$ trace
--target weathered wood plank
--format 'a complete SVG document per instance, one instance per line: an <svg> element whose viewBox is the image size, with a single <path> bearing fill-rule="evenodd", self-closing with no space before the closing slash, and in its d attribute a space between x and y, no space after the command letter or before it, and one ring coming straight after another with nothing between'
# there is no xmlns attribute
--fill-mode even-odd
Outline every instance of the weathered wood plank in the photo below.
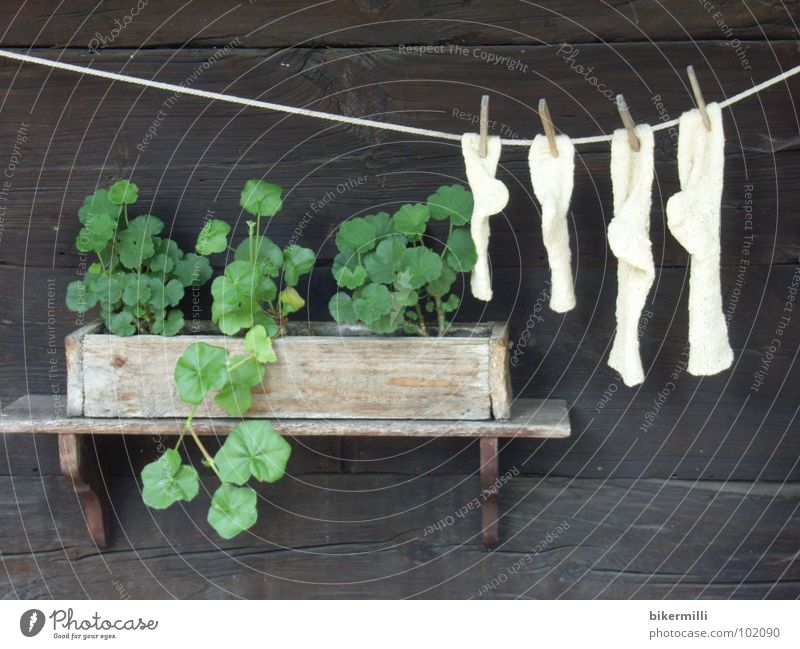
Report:
<svg viewBox="0 0 800 649"><path fill-rule="evenodd" d="M67 5L54 6L44 0L24 2L3 35L2 46L18 46L96 48L176 46L225 46L237 38L239 44L250 47L311 45L328 47L357 44L390 46L405 43L437 44L445 42L527 44L573 42L686 39L688 33L696 40L726 38L720 21L739 39L794 38L796 34L792 16L797 14L796 2L771 0L752 4L722 3L711 12L692 0L673 0L667 5L643 0L623 1L561 0L557 5L500 0L466 3L449 0L419 0L396 2L350 0L322 3L311 0L276 0L229 5L209 0L197 0L190 5L150 2L140 8L126 0L106 0L99 5L88 0L73 0Z"/></svg>
<svg viewBox="0 0 800 649"><path fill-rule="evenodd" d="M253 401L246 417L306 418L351 418L387 419L410 418L459 420L466 419L492 419L491 381L508 383L508 363L495 362L490 380L490 357L495 343L491 323L463 327L444 337L400 337L353 334L340 327L337 335L330 335L311 322L311 335L285 335L273 342L277 361L270 364L262 385L253 389ZM82 339L83 415L90 417L163 417L186 416L192 408L181 401L173 375L175 364L190 344L203 343L223 347L233 354L245 354L243 338L200 334L169 337L145 335L126 338L87 331ZM210 395L198 411L214 418L227 416ZM507 345L507 330L501 327L499 345Z"/></svg>
<svg viewBox="0 0 800 649"><path fill-rule="evenodd" d="M490 366L489 371L492 413L495 419L506 419L510 417L512 402L512 394L510 374L509 339L509 326L504 323L498 323L493 326L490 341Z"/></svg>
<svg viewBox="0 0 800 649"><path fill-rule="evenodd" d="M410 420L374 419L277 419L272 423L281 434L295 436L337 436L462 437L488 437L563 438L571 434L567 404L562 400L541 400L519 399L514 402L511 418L503 420L447 420L425 419ZM163 436L180 434L182 420L175 418L129 419L80 417L76 418L62 418L55 415L52 398L46 395L31 395L22 397L4 409L0 421L0 434L21 434L32 433ZM198 435L219 436L228 432L241 421L233 418L195 418L193 428Z"/></svg>
<svg viewBox="0 0 800 649"><path fill-rule="evenodd" d="M612 597L619 598L796 598L800 592L800 568L794 559L800 526L798 485L644 480L633 481L513 477L503 488L504 514L500 521L501 545L494 553L479 551L479 508L465 509L479 490L478 475L422 477L410 482L403 476L321 476L314 482L287 479L261 488L260 518L251 532L228 542L215 537L204 521L212 482L205 482L197 499L180 507L156 513L144 507L136 482L119 478L110 485L113 508L121 532L114 537L110 551L100 556L73 524L73 516L80 515L75 494L61 479L0 478L0 541L5 569L0 575L0 592L5 598L73 597L79 592L93 598L118 598L120 585L130 598L205 597L277 597L574 598Z"/></svg>

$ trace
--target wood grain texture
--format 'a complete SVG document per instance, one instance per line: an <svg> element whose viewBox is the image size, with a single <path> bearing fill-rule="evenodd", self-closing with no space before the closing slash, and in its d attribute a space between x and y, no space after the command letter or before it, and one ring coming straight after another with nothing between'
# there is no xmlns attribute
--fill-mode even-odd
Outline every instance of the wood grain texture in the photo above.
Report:
<svg viewBox="0 0 800 649"><path fill-rule="evenodd" d="M489 370L491 405L493 415L495 419L506 419L510 417L512 401L512 392L511 388L509 346L510 346L508 325L498 323L493 326L489 342L490 350L490 365Z"/></svg>
<svg viewBox="0 0 800 649"><path fill-rule="evenodd" d="M335 419L323 420L318 417L303 419L284 418L274 420L273 425L280 434L295 436L444 437L564 438L571 434L567 404L562 400L517 399L514 403L511 418L502 420L380 419ZM53 413L53 399L46 395L31 395L22 397L4 409L0 421L0 433L9 434L41 433L83 435L132 435L154 437L178 435L183 421L173 418L94 418L90 417L60 418ZM240 421L234 418L212 418L195 418L194 428L197 435L210 436L226 435Z"/></svg>
<svg viewBox="0 0 800 649"><path fill-rule="evenodd" d="M144 506L134 478L117 478L111 485L112 512L119 530L106 554L99 554L72 523L81 506L69 486L61 478L0 478L0 536L5 568L0 574L0 594L5 598L118 598L120 584L131 598L392 598L397 597L494 599L499 598L796 598L800 593L800 567L795 559L800 522L796 514L800 498L796 485L647 480L609 480L515 477L502 488L501 544L493 553L480 550L479 508L472 508L461 519L454 514L474 499L480 488L478 475L421 476L410 482L405 476L331 475L292 481L291 475L277 484L260 486L259 520L251 532L231 541L218 540L204 521L213 482L204 480L198 498L181 508L155 513ZM474 467L479 453L475 447L470 458Z"/></svg>
<svg viewBox="0 0 800 649"><path fill-rule="evenodd" d="M749 390L776 330L800 252L796 207L800 202L800 146L796 78L725 112L726 158L722 229L723 298L737 360L729 372L702 380L682 373L663 405L655 401L682 361L687 329L688 257L666 231L663 205L677 187L674 136L663 132L656 137L656 180L651 231L658 272L641 346L648 377L639 389L627 390L605 363L613 331L616 264L609 254L605 235L611 202L607 144L579 148L571 223L578 307L565 317L540 309L548 279L537 211L530 197L526 150L506 148L498 175L511 189L509 208L492 224L491 255L499 291L486 310L464 298L460 320L509 320L512 330L513 385L525 398L567 398L574 435L567 439L501 441L501 471L517 467L521 474L503 489L502 547L489 555L479 549L478 510L426 537L425 530L459 511L479 490L476 439L295 437L289 478L259 491L264 500L255 534L220 544L204 525L209 484L187 510L152 513L143 506L135 476L174 437L94 437L108 463L116 538L102 559L73 520L81 515L80 497L61 479L55 435L6 435L0 449L0 541L3 552L0 597L120 597L120 587L131 597L674 597L797 598L799 442L797 413L799 329L794 316L758 394ZM338 0L313 9L287 0L228 6L201 0L176 13L172 3L154 3L97 56L92 65L181 83L215 54L214 46L241 45L194 79L197 87L457 132L469 130L482 93L492 94L492 133L526 138L541 129L535 103L546 96L557 128L577 137L620 127L616 109L576 69L585 66L610 90L625 93L635 120L655 123L662 117L654 95L672 119L692 104L683 66L694 64L707 100L719 100L798 63L795 2L714 3L732 33L729 37L696 0L607 2L561 0L557 3ZM432 186L465 180L457 146L183 99L174 102L143 153L137 149L169 97L2 61L1 168L8 164L23 123L28 125L0 223L0 395L3 403L26 392L47 393L53 411L65 415L66 375L61 340L78 325L58 299L47 303L49 278L62 296L79 262L73 251L77 208L94 187L131 174L142 188L142 208L157 214L184 249L192 248L199 223L208 211L236 226L236 241L245 235L237 195L245 179L266 176L287 188L286 207L268 233L282 243L294 235L319 253L320 264L303 290L312 319L322 319L332 290L329 267L336 227L350 216L424 199ZM64 60L87 63L89 41L131 10L127 1L45 3L35 0L9 10L2 43L49 57L65 46ZM487 63L480 51L527 65L527 72ZM440 45L440 54L400 53L400 44ZM741 39L754 69L744 70L728 40ZM535 551L565 519L571 527L552 544ZM737 269L748 235L753 237L744 274ZM558 52L564 40L578 50L571 62ZM336 185L361 177L366 181L340 194ZM658 414L646 432L639 428L654 411ZM294 18L267 22L297 8ZM526 330L537 344L520 344Z"/></svg>
<svg viewBox="0 0 800 649"><path fill-rule="evenodd" d="M686 39L689 33L696 40L721 38L720 26L711 14L719 10L721 19L742 39L762 39L765 27L774 38L793 38L797 34L792 19L799 7L794 0L760 2L752 4L722 3L709 14L694 0L672 0L667 4L645 0L623 1L563 0L556 4L498 0L463 3L452 0L338 0L324 4L313 0L274 0L231 5L210 0L197 0L191 4L150 2L120 31L117 22L131 15L137 5L126 0L106 0L101 4L79 0L55 7L43 0L32 0L17 8L1 41L4 46L33 44L39 47L107 48L174 46L224 46L236 38L247 47L312 45L318 47L360 45L435 44L446 42L527 45L543 43L645 40L652 37L665 40Z"/></svg>
<svg viewBox="0 0 800 649"><path fill-rule="evenodd" d="M107 486L102 474L101 464L93 450L87 448L87 436L68 433L60 433L58 437L59 455L61 470L76 493L81 496L83 503L82 518L91 540L98 548L103 549L108 546L110 537ZM80 526L80 520L74 520Z"/></svg>
<svg viewBox="0 0 800 649"><path fill-rule="evenodd" d="M339 335L329 335L313 322L308 329L312 335L286 335L273 342L277 361L269 365L262 385L253 389L253 402L245 417L305 418L437 419L452 420L492 418L492 385L505 386L509 382L507 361L489 359L496 344L507 345L507 328L501 327L493 333L492 323L468 326L445 337L405 337L354 335L348 330L339 328ZM85 331L81 343L83 414L88 417L160 417L187 416L191 408L181 401L173 375L175 364L190 344L203 343L225 348L232 354L245 354L244 339L218 335L138 336L127 338ZM227 416L210 395L197 411L211 417ZM498 398L509 398L498 386Z"/></svg>

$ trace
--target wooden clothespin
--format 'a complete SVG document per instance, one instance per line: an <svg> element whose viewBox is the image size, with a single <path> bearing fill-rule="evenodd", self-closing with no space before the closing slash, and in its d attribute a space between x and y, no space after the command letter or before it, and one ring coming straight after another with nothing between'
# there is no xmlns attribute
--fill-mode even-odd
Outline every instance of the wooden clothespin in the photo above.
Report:
<svg viewBox="0 0 800 649"><path fill-rule="evenodd" d="M706 110L706 104L696 75L692 65L688 65L687 68L687 72L695 99L698 108L702 117L705 128L709 131L711 130L711 123Z"/></svg>
<svg viewBox="0 0 800 649"><path fill-rule="evenodd" d="M635 131L635 124L631 116L627 105L622 94L618 94L616 98L617 107L621 118L627 131L630 147L637 153L640 149L640 143Z"/></svg>
<svg viewBox="0 0 800 649"><path fill-rule="evenodd" d="M487 154L488 124L489 95L483 95L481 99L480 112L480 129L479 154L481 158L485 158Z"/></svg>
<svg viewBox="0 0 800 649"><path fill-rule="evenodd" d="M559 157L559 152L556 144L555 135L555 131L549 111L546 99L542 98L539 102L539 114L548 142L551 154L554 157Z"/></svg>

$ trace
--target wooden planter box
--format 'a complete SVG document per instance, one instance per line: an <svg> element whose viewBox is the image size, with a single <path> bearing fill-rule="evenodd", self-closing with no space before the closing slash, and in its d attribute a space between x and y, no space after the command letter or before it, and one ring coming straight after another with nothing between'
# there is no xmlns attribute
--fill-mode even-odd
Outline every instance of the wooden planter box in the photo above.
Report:
<svg viewBox="0 0 800 649"><path fill-rule="evenodd" d="M274 342L278 362L268 365L263 385L253 390L253 402L247 418L416 419L507 419L510 415L511 394L509 376L508 330L506 324L488 323L455 326L446 337L377 336L362 327L338 325L334 323L292 323L288 333ZM67 337L68 416L145 418L184 417L190 409L179 399L173 377L174 365L189 343L200 342L221 346L236 354L243 353L244 339L212 334L209 323L193 323L197 333L168 337L149 335L119 337L105 333L101 322L85 326ZM198 416L227 416L213 401L213 395L198 409Z"/></svg>

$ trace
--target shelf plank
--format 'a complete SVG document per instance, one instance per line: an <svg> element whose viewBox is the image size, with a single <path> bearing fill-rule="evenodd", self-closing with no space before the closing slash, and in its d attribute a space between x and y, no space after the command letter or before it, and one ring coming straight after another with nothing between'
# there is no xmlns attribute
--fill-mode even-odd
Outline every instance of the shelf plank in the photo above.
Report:
<svg viewBox="0 0 800 649"><path fill-rule="evenodd" d="M511 418L506 420L463 421L449 420L367 420L345 419L328 420L312 419L276 419L271 421L279 433L291 436L365 436L426 437L564 438L570 435L568 406L564 400L518 399L511 405ZM0 434L31 433L116 435L178 435L183 420L179 418L137 419L95 418L65 418L63 399L56 399L50 395L27 395L18 399L4 409L0 418ZM194 428L199 435L225 435L238 423L240 419L214 418L203 419L200 412L194 422Z"/></svg>

